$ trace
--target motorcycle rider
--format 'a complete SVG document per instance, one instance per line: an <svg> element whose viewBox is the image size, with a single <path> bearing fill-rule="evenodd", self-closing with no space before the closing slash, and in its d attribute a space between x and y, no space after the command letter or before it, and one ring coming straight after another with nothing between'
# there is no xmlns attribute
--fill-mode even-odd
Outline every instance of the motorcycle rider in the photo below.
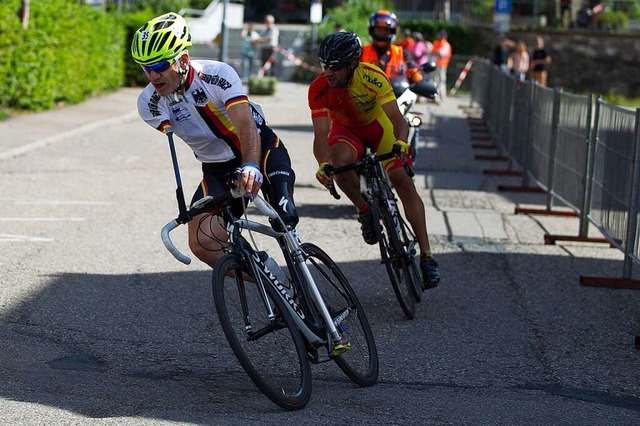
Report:
<svg viewBox="0 0 640 426"><path fill-rule="evenodd" d="M399 22L395 14L387 10L378 10L370 16L368 26L369 34L373 43L363 46L362 50L361 61L375 64L380 67L391 80L400 77L406 77L410 83L416 83L422 81L423 77L418 66L415 62L410 52L400 46L393 44L396 38Z"/></svg>
<svg viewBox="0 0 640 426"><path fill-rule="evenodd" d="M406 82L415 84L423 81L424 77L409 51L401 46L393 44L396 38L399 22L395 14L387 10L378 10L370 16L368 26L369 34L373 43L363 46L361 61L374 64L381 68L389 78L392 84L396 97L400 97L406 86ZM410 140L412 161L416 160L418 150L419 128L414 126Z"/></svg>

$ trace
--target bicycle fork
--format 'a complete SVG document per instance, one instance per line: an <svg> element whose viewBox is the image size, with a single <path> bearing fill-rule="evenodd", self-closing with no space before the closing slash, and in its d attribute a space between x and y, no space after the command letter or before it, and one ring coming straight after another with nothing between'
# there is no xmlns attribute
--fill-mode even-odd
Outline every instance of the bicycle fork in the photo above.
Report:
<svg viewBox="0 0 640 426"><path fill-rule="evenodd" d="M333 348L331 348L332 356L336 357L351 349L351 345L349 341L341 335L336 326L343 320L344 314L335 320L331 316L310 272L302 251L297 243L292 236L286 235L287 242L290 247L295 247L293 254L294 262L298 269L302 274L305 281L311 290L312 296L328 329L329 334L333 342Z"/></svg>

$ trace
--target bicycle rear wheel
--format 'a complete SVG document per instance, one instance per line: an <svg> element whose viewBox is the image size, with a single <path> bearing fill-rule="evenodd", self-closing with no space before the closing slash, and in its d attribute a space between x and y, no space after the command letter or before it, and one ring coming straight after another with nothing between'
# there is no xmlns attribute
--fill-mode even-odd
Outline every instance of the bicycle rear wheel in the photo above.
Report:
<svg viewBox="0 0 640 426"><path fill-rule="evenodd" d="M331 258L320 248L310 243L306 243L301 246L308 256L307 261L308 268L334 322L342 336L346 338L352 346L350 350L335 358L337 365L352 381L361 386L372 386L377 382L379 371L379 363L377 350L374 337L364 311L355 293L343 273Z"/></svg>
<svg viewBox="0 0 640 426"><path fill-rule="evenodd" d="M265 295L255 282L245 280L242 274L251 275L239 255L229 254L218 261L213 272L213 293L217 314L224 333L235 355L247 374L255 384L268 398L281 407L288 410L302 409L309 401L311 393L311 371L304 342L293 319L273 287L265 285ZM275 318L270 319L267 304L273 308Z"/></svg>
<svg viewBox="0 0 640 426"><path fill-rule="evenodd" d="M384 198L378 203L372 203L372 209L379 242L382 261L385 266L396 297L405 315L409 319L415 318L415 298L414 294L410 268L408 266L405 255L398 232L395 227L394 220L386 204L388 199Z"/></svg>

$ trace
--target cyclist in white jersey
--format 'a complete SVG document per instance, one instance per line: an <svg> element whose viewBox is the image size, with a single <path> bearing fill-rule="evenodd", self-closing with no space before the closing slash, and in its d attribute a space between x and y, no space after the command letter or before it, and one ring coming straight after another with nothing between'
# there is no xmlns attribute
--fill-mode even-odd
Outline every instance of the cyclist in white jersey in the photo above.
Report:
<svg viewBox="0 0 640 426"><path fill-rule="evenodd" d="M298 221L293 195L295 176L288 153L281 141L267 124L260 106L250 103L238 75L232 67L225 63L211 60L191 61L187 48L192 45L188 27L183 17L175 13L167 13L149 21L134 33L131 49L134 60L141 65L150 83L145 88L138 98L138 113L146 123L163 132L170 130L188 144L202 165L203 179L192 198L192 203L207 195L215 196L228 190L227 174L237 168L242 170L242 186L250 193L257 194L260 189L288 226L295 227ZM216 217L210 214L203 214L188 222L189 248L199 259L212 267L223 254L222 248L228 236ZM236 213L240 213L246 200L237 200ZM278 222L271 222L275 228Z"/></svg>

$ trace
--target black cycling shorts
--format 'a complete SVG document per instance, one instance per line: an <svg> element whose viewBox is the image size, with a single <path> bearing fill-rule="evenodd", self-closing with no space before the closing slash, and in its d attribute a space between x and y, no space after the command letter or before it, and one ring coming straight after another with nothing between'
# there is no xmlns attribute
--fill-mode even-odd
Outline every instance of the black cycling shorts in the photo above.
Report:
<svg viewBox="0 0 640 426"><path fill-rule="evenodd" d="M291 162L288 152L280 140L274 134L275 140L270 144L263 144L271 147L263 152L260 166L262 171L264 180L261 189L264 194L268 194L270 189L271 183L278 182L286 182L293 188L295 181L295 174L291 167ZM214 197L230 190L227 180L230 173L232 173L236 168L240 167L241 163L238 159L222 163L202 163L203 177L201 182L192 197L191 204L207 195ZM246 198L242 199L236 199L232 201L232 213L236 216L241 215L247 202Z"/></svg>

